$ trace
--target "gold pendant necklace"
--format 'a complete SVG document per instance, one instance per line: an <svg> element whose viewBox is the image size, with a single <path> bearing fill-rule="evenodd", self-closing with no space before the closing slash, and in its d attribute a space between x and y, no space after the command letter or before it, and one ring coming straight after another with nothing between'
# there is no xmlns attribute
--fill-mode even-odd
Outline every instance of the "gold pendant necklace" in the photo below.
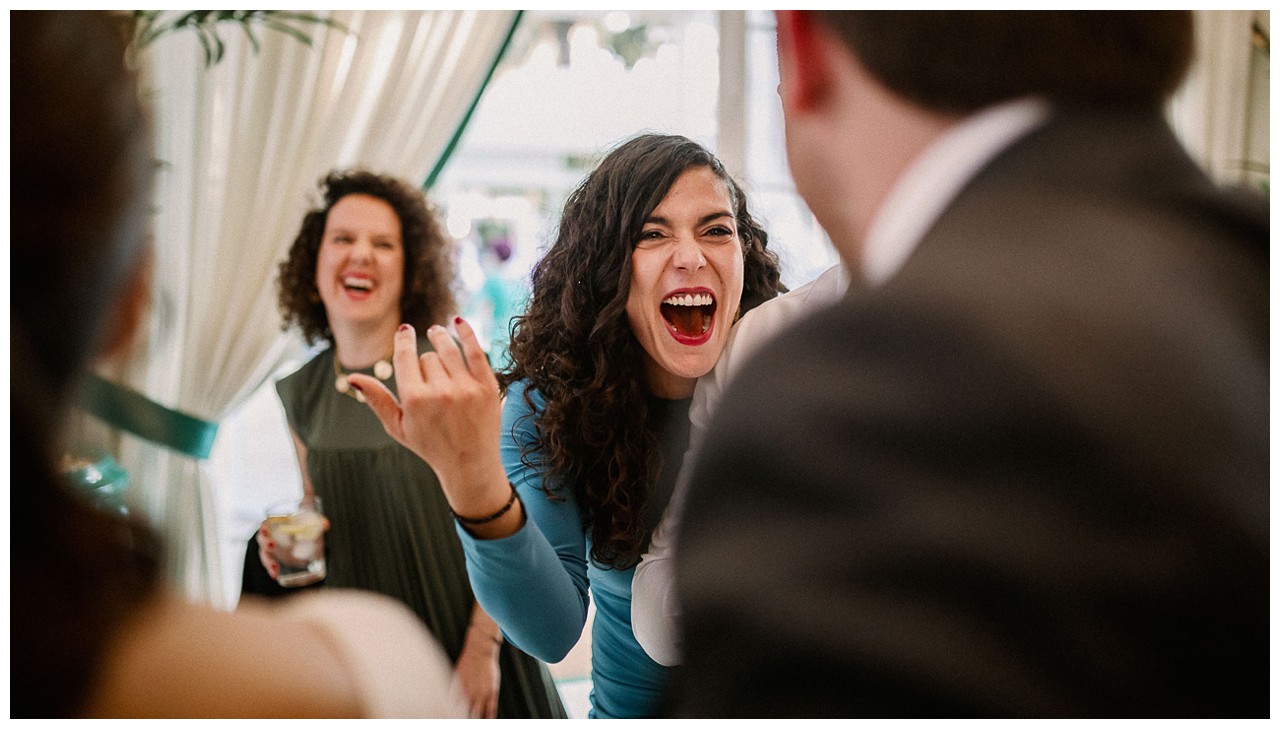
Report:
<svg viewBox="0 0 1280 729"><path fill-rule="evenodd" d="M335 374L334 388L340 393L353 398L362 403L368 402L362 392L351 387L349 380L349 373L342 369L338 360L338 354L335 343L333 355L333 362ZM391 360L394 350L385 357L377 361L373 367L373 374L378 380L386 381L394 374Z"/></svg>

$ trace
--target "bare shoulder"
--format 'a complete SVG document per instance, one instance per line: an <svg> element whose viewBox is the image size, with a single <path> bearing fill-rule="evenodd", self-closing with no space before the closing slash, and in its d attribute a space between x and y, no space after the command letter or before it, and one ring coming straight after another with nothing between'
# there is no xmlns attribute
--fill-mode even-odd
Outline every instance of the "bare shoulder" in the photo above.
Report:
<svg viewBox="0 0 1280 729"><path fill-rule="evenodd" d="M374 598L338 594L332 600L321 594L270 604L248 604L231 613L190 602L169 593L158 594L112 639L88 711L94 716L139 717L344 717L401 715L442 715L449 707L447 661L423 628L405 620L404 610ZM414 696L390 702L375 685L381 677L369 674L375 653L401 664L419 680ZM368 643L361 631L387 630L386 636ZM438 702L420 692L442 694Z"/></svg>

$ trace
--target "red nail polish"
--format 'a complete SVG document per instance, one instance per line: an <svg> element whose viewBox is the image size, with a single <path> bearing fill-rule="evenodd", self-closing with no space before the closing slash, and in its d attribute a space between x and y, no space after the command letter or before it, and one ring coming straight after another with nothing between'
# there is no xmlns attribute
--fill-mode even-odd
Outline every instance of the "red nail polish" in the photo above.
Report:
<svg viewBox="0 0 1280 729"><path fill-rule="evenodd" d="M411 329L410 325L406 323L402 323L399 328L399 331L404 332L408 331Z"/></svg>
<svg viewBox="0 0 1280 729"><path fill-rule="evenodd" d="M460 324L463 322L463 321L462 317L458 316L457 315L454 319L454 321L455 325Z"/></svg>
<svg viewBox="0 0 1280 729"><path fill-rule="evenodd" d="M357 382L348 380L348 383L351 387L360 392L363 392L362 388Z"/></svg>

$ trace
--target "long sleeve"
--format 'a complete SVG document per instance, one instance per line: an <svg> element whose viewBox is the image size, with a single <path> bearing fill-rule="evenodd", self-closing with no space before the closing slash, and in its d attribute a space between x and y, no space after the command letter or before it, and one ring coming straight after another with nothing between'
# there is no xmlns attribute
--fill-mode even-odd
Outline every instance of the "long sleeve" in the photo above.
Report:
<svg viewBox="0 0 1280 729"><path fill-rule="evenodd" d="M473 590L481 606L498 623L507 639L522 650L549 663L561 661L580 639L589 606L586 542L579 508L568 488L553 491L558 500L547 498L541 454L521 452L535 438L535 420L542 404L536 393L537 411L525 403L523 382L511 385L504 408L500 447L506 472L521 498L528 519L519 532L503 539L479 540L459 528Z"/></svg>

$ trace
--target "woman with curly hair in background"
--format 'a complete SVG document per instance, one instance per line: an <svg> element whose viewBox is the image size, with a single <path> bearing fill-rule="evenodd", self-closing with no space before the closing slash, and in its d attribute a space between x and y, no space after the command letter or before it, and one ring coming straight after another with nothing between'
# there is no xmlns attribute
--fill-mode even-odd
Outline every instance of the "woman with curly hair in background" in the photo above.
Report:
<svg viewBox="0 0 1280 729"><path fill-rule="evenodd" d="M441 643L456 666L458 684L474 718L564 718L564 710L545 665L505 643L495 623L477 606L467 579L462 548L432 468L389 438L347 379L351 373L365 373L396 387L390 362L394 334L402 321L424 330L455 312L453 245L440 228L421 190L399 179L362 170L334 171L321 182L322 206L307 213L286 260L280 265L279 300L285 326L296 325L309 343L327 342L330 346L276 385L296 447L305 494L319 496L332 526L326 536L327 587L361 588L392 596L412 608ZM271 582L278 570L265 524L257 536L259 564L246 564L246 591L270 594L297 591Z"/></svg>
<svg viewBox="0 0 1280 729"><path fill-rule="evenodd" d="M710 152L684 136L640 135L610 153L568 199L554 244L534 269L530 307L517 321L510 351L512 364L495 378L469 324L456 318L460 348L442 326L427 331L435 350L418 358L412 326L404 326L396 336L395 366L400 379L399 402L374 377L352 377L391 435L434 466L459 526L472 585L481 604L515 645L547 661L560 661L581 637L592 593L597 604L592 636L592 717L637 717L657 714L668 671L645 655L631 631L630 585L633 571L668 500L689 438L688 409L696 379L713 367L739 314L782 291L777 258L767 247L767 235L749 213L744 193ZM505 405L499 405L499 380L506 391Z"/></svg>

